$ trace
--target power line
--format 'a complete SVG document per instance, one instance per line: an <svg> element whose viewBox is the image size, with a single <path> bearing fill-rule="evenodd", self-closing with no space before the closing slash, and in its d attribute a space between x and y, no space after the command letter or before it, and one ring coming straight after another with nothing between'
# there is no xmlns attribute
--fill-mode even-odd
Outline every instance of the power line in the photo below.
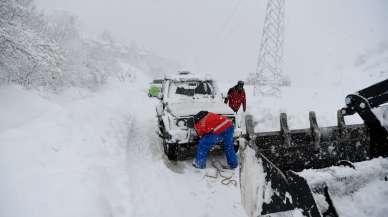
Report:
<svg viewBox="0 0 388 217"><path fill-rule="evenodd" d="M230 14L225 20L221 26L221 27L217 35L219 35L223 32L224 32L227 27L227 25L228 27L237 13L242 4L243 0L238 0L234 6Z"/></svg>

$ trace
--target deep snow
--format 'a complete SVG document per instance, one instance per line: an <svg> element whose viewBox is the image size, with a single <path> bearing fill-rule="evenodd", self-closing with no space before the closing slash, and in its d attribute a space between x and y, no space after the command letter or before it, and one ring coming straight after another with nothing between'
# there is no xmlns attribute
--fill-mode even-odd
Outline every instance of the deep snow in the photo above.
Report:
<svg viewBox="0 0 388 217"><path fill-rule="evenodd" d="M131 83L112 82L101 91L94 93L78 89L72 89L58 96L45 93L27 91L15 86L1 87L0 92L0 101L8 107L3 107L0 116L0 168L2 175L0 182L0 216L14 217L19 216L41 217L96 216L142 216L146 217L157 216L245 216L240 200L239 187L233 185L225 186L220 183L221 179L205 178L205 171L200 171L192 167L190 162L170 163L163 154L159 139L155 133L156 122L155 115L156 100L148 98L144 86Z"/></svg>
<svg viewBox="0 0 388 217"><path fill-rule="evenodd" d="M372 160L356 163L354 164L355 169L341 166L337 167L332 167L316 170L310 169L302 171L299 174L307 179L310 186L316 186L326 182L330 194L338 212L341 217L365 216L382 217L388 213L388 207L385 202L388 198L388 181L384 180L388 177L388 158L377 158ZM315 198L318 204L322 204L322 202L319 198Z"/></svg>
<svg viewBox="0 0 388 217"><path fill-rule="evenodd" d="M52 217L129 216L143 217L162 216L221 216L226 217L247 216L241 204L239 184L226 186L220 183L221 179L205 178L206 171L194 169L189 161L175 163L169 162L163 153L160 140L155 133L156 127L155 106L158 100L148 98L146 90L147 78L138 76L136 81L128 82L111 81L99 91L95 92L75 88L70 89L59 95L29 90L14 86L4 86L0 88L0 163L2 174L0 181L0 216L13 217L25 216L36 217L48 216ZM342 105L343 97L333 91L328 93L321 89L288 88L280 98L253 97L247 86L248 97L248 112L253 113L257 122L256 131L278 130L278 115L281 110L289 113L291 129L308 127L308 111L318 107L318 123L322 126L335 124L336 109ZM336 197L340 211L356 217L367 216L384 217L386 208L383 202L387 200L388 182L377 180L366 186L362 186L350 197ZM366 212L358 212L351 206L357 206L359 200L363 203L357 208ZM229 84L224 84L220 90L226 91ZM238 179L238 169L234 178ZM224 157L215 157L220 161ZM360 122L356 117L353 122ZM380 210L374 211L375 206Z"/></svg>
<svg viewBox="0 0 388 217"><path fill-rule="evenodd" d="M131 120L128 103L130 96L121 95L119 89L109 91L105 90L97 93L80 92L76 90L70 90L60 97L47 95L42 97L36 92L27 92L19 87L1 87L1 99L3 103L8 105L13 114L1 114L1 123L8 119L8 126L2 124L2 130L0 134L0 145L1 149L0 166L2 173L2 178L0 182L1 201L0 216L119 216L130 215L132 205L130 195L129 177L126 166L126 158L125 149L128 136L127 130ZM11 124L12 120L20 115L25 123ZM10 100L4 100L8 94L18 96Z"/></svg>

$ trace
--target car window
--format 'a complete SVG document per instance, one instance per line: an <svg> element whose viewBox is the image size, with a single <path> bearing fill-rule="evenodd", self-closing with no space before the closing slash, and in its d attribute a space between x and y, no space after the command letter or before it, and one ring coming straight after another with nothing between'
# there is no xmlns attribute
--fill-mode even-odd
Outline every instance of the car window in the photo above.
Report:
<svg viewBox="0 0 388 217"><path fill-rule="evenodd" d="M175 81L171 83L169 90L169 96L175 95L184 96L193 96L196 94L208 95L212 95L213 91L212 84L206 81Z"/></svg>
<svg viewBox="0 0 388 217"><path fill-rule="evenodd" d="M194 91L195 91L195 95L196 94L211 95L212 94L212 90L210 84L207 82L200 82L197 87L196 87Z"/></svg>

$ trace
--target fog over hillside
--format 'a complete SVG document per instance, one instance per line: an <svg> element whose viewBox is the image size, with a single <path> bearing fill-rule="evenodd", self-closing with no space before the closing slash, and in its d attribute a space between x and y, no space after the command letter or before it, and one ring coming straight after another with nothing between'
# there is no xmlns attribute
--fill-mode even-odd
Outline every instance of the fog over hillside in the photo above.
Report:
<svg viewBox="0 0 388 217"><path fill-rule="evenodd" d="M61 10L68 10L75 14L83 24L84 28L91 32L99 32L105 29L111 31L113 36L128 42L135 41L163 56L179 61L186 68L196 71L211 73L220 79L237 80L256 70L257 59L266 3L266 1L246 0L183 1L179 0L164 1L150 0L133 0L129 1L115 0L87 0L83 1L73 0L64 1L56 0L37 0L39 7L48 11ZM349 80L349 75L345 71L354 71L354 67L359 56L368 56L371 50L381 49L387 42L388 30L386 26L388 2L381 0L365 1L361 0L327 1L318 1L298 0L286 2L286 33L284 70L298 85L313 84L323 79L330 80ZM369 73L357 73L358 77Z"/></svg>

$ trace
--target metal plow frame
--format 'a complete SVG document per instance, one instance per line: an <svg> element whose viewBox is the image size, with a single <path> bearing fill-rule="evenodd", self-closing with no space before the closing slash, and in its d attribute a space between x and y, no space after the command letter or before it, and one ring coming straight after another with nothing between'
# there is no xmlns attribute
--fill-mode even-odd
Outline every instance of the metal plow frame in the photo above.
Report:
<svg viewBox="0 0 388 217"><path fill-rule="evenodd" d="M315 112L309 112L310 125L310 129L289 130L288 126L286 113L280 114L280 131L259 133L254 133L254 144L260 152L283 171L293 170L297 172L311 168L317 169L335 165L342 160L347 160L353 162L357 162L369 159L370 136L368 128L362 124L345 126L341 112L338 112L338 125L333 127L326 127L320 128L317 123Z"/></svg>
<svg viewBox="0 0 388 217"><path fill-rule="evenodd" d="M245 174L254 173L258 169L263 172L261 175L265 176L265 183L261 186L256 186L257 189L262 188L262 192L273 192L270 198L260 200L262 204L258 204L260 216L270 217L283 216L293 216L293 212L300 210L303 215L307 217L338 217L337 211L332 202L330 195L326 186L322 185L319 190L325 198L329 208L323 213L320 211L314 198L312 190L305 179L297 174L295 171L299 171L306 167L313 168L317 166L321 168L326 166L340 158L340 156L334 157L331 155L337 147L343 144L350 146L351 142L358 139L351 136L360 130L367 133L362 125L356 125L344 130L340 133L333 129L323 129L331 132L335 132L338 137L342 138L340 143L330 144L337 137L325 137L321 132L317 126L314 113L310 113L310 121L311 125L310 129L290 131L287 126L286 114L281 114L281 130L276 132L264 133L254 133L253 126L253 118L250 114L246 116L246 125L248 146L242 151L241 155L242 161L246 158L245 153L245 149L252 149L255 153L255 157L260 163L255 167L249 168L245 166L241 167L240 175ZM329 144L325 146L324 150L328 149L329 145L333 147L331 151L321 151L316 140ZM365 159L365 149L360 149L360 159ZM349 157L354 157L358 154L355 154ZM245 184L243 180L241 185Z"/></svg>
<svg viewBox="0 0 388 217"><path fill-rule="evenodd" d="M245 121L247 132L246 139L248 144L243 149L241 156L242 162L240 176L243 202L256 197L256 206L249 204L245 207L251 216L294 216L293 211L300 210L304 216L313 217L337 217L338 215L330 196L326 182L314 187L314 192L323 195L329 207L323 211L319 210L311 189L306 180L296 173L305 169L318 169L336 165L349 166L355 168L351 162L358 162L381 156L388 157L388 129L380 123L372 109L388 102L388 79L356 92L345 97L346 107L341 109L337 113L337 126L319 128L314 111L309 113L310 128L290 131L287 121L287 117L285 113L280 114L280 130L273 132L255 133L252 115L247 115ZM365 124L351 125L345 125L344 116L351 115L358 113L363 120ZM256 174L256 178L265 175L265 181L259 182L246 181L250 174ZM246 189L254 190L257 195L245 197ZM247 166L247 158L255 160L255 165ZM268 191L273 193L268 197Z"/></svg>

